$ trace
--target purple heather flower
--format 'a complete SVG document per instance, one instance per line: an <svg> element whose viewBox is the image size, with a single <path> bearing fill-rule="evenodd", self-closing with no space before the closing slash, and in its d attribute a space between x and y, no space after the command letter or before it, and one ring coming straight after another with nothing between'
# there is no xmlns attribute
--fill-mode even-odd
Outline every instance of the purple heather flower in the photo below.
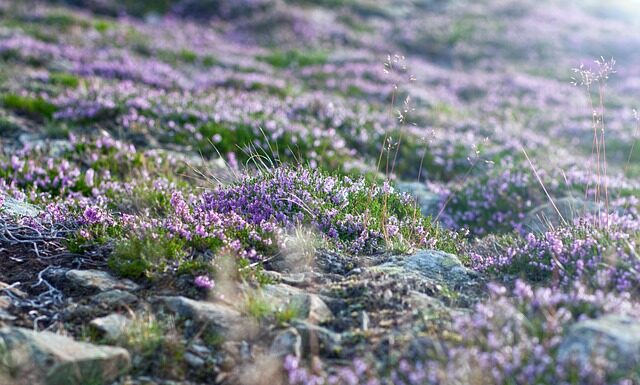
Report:
<svg viewBox="0 0 640 385"><path fill-rule="evenodd" d="M203 275L199 275L201 276L197 276L194 280L194 283L197 287L205 289L213 289L215 286L215 282L207 276Z"/></svg>
<svg viewBox="0 0 640 385"><path fill-rule="evenodd" d="M85 175L85 177L84 181L87 187L92 187L94 186L94 175L95 173L93 169L88 169Z"/></svg>

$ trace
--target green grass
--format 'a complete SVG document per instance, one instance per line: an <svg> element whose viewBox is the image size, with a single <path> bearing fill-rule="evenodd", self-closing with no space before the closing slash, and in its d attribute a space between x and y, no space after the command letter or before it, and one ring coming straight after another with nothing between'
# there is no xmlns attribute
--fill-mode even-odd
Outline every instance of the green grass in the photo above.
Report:
<svg viewBox="0 0 640 385"><path fill-rule="evenodd" d="M274 51L267 55L258 57L257 59L265 62L277 68L285 68L302 67L326 64L328 61L328 56L326 52L322 51L307 51L291 50L289 51Z"/></svg>
<svg viewBox="0 0 640 385"><path fill-rule="evenodd" d="M160 237L156 238L144 237L135 237L116 243L115 249L113 254L108 261L108 267L121 276L134 279L152 276L154 272L162 271L168 262L177 260L181 257L185 256L184 246L184 241L178 238Z"/></svg>
<svg viewBox="0 0 640 385"><path fill-rule="evenodd" d="M68 73L57 72L53 72L49 74L49 82L53 84L71 88L76 88L80 83L80 78Z"/></svg>
<svg viewBox="0 0 640 385"><path fill-rule="evenodd" d="M16 94L8 94L2 97L2 103L5 107L20 113L36 117L47 119L51 119L57 110L57 107L40 97L35 97L23 96Z"/></svg>

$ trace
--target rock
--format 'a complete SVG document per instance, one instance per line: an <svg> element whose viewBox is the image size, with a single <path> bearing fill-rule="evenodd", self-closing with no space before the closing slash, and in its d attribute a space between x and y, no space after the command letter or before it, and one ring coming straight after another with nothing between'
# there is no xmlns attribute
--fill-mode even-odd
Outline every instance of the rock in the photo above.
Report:
<svg viewBox="0 0 640 385"><path fill-rule="evenodd" d="M96 318L89 323L91 327L109 340L111 341L115 341L122 337L131 323L130 319L118 313L114 313L104 317Z"/></svg>
<svg viewBox="0 0 640 385"><path fill-rule="evenodd" d="M206 346L199 344L194 344L189 347L189 351L199 356L200 357L205 358L211 355L212 353L210 349Z"/></svg>
<svg viewBox="0 0 640 385"><path fill-rule="evenodd" d="M341 335L328 329L311 323L306 321L294 321L293 326L300 334L302 342L302 353L307 356L321 352L327 355L336 355L340 353L341 349Z"/></svg>
<svg viewBox="0 0 640 385"><path fill-rule="evenodd" d="M0 212L6 213L11 216L18 217L36 217L40 214L41 210L37 207L28 203L20 201L8 196L4 195L3 194L4 200L3 204L0 207Z"/></svg>
<svg viewBox="0 0 640 385"><path fill-rule="evenodd" d="M27 329L6 327L0 330L0 348L5 356L0 364L0 383L7 384L52 385L65 385L110 384L129 369L130 365L129 353L123 348L100 346L75 341L71 338L47 332L35 332Z"/></svg>
<svg viewBox="0 0 640 385"><path fill-rule="evenodd" d="M138 298L134 295L126 291L118 289L115 289L104 292L98 294L91 298L91 302L96 305L104 307L110 309L120 307L128 307L134 304L138 301Z"/></svg>
<svg viewBox="0 0 640 385"><path fill-rule="evenodd" d="M396 188L400 191L408 194L414 197L421 213L426 216L434 216L438 214L441 199L440 195L429 190L427 186L423 183L417 182L406 182L400 181L396 183Z"/></svg>
<svg viewBox="0 0 640 385"><path fill-rule="evenodd" d="M118 280L107 272L98 270L68 270L64 275L64 280L75 290L87 292L104 292L116 289L133 291L138 289L140 286L129 280Z"/></svg>
<svg viewBox="0 0 640 385"><path fill-rule="evenodd" d="M609 362L614 365L614 369L622 374L637 375L640 364L640 324L638 320L627 316L615 315L607 315L597 319L582 321L573 325L561 343L558 350L558 360L563 363L576 363L589 366L594 357L607 357Z"/></svg>
<svg viewBox="0 0 640 385"><path fill-rule="evenodd" d="M271 354L279 357L284 357L290 355L297 357L301 357L302 342L301 337L297 330L294 328L288 328L277 335L271 344L270 351Z"/></svg>
<svg viewBox="0 0 640 385"><path fill-rule="evenodd" d="M392 274L415 274L421 277L448 285L465 283L473 279L477 274L463 265L455 255L436 250L423 250L409 256L396 258L396 259L377 266L372 267L374 271L380 271Z"/></svg>
<svg viewBox="0 0 640 385"><path fill-rule="evenodd" d="M216 333L223 334L227 333L242 325L242 316L238 311L226 305L210 302L193 300L182 296L161 296L152 298L152 302L157 306L159 306L181 317L193 320L199 326L206 326Z"/></svg>
<svg viewBox="0 0 640 385"><path fill-rule="evenodd" d="M272 304L277 308L281 310L288 307L292 307L297 310L298 317L314 323L322 323L327 322L333 319L334 315L324 301L318 296L314 294L308 293L302 290L282 283L283 284L267 285L262 289L262 294L266 301Z"/></svg>
<svg viewBox="0 0 640 385"><path fill-rule="evenodd" d="M191 368L197 369L201 368L205 366L205 360L198 356L190 352L186 352L184 355L184 359L188 366L193 367Z"/></svg>
<svg viewBox="0 0 640 385"><path fill-rule="evenodd" d="M594 202L572 197L565 197L553 201L555 205L562 216L561 218L555 208L550 202L537 207L527 213L522 223L525 229L534 232L543 233L548 231L555 227L563 224L562 218L569 224L573 223L575 219L588 214L596 214L601 206Z"/></svg>

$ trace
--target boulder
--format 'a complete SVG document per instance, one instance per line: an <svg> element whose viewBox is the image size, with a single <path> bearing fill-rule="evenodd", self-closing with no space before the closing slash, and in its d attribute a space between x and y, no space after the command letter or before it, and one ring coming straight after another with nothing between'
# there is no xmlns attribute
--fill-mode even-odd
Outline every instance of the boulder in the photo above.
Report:
<svg viewBox="0 0 640 385"><path fill-rule="evenodd" d="M383 264L372 267L373 271L380 271L392 274L414 274L426 279L447 285L452 284L462 284L472 280L476 276L475 272L465 267L455 255L436 250L423 250L408 256L400 256Z"/></svg>
<svg viewBox="0 0 640 385"><path fill-rule="evenodd" d="M440 195L429 190L427 186L423 183L417 182L406 182L400 181L396 183L397 190L411 195L415 199L421 213L426 216L437 216L441 200Z"/></svg>
<svg viewBox="0 0 640 385"><path fill-rule="evenodd" d="M528 212L522 222L525 231L544 233L558 226L563 224L563 219L568 224L572 224L574 220L587 214L596 214L601 206L592 201L586 201L579 198L569 197L566 197L554 200L555 206L550 202L537 207ZM559 211L561 216L557 215Z"/></svg>
<svg viewBox="0 0 640 385"><path fill-rule="evenodd" d="M129 292L119 289L115 289L104 292L102 292L92 297L91 302L96 305L110 309L120 307L126 307L130 306L134 304L138 301L137 297Z"/></svg>
<svg viewBox="0 0 640 385"><path fill-rule="evenodd" d="M121 375L127 372L130 366L130 359L128 351L122 348L95 345L75 341L71 338L48 332L36 332L21 328L5 327L0 330L0 350L4 358L0 361L0 383L4 384L27 385L63 385L110 384Z"/></svg>
<svg viewBox="0 0 640 385"><path fill-rule="evenodd" d="M590 365L595 357L607 357L609 364L614 365L610 369L624 376L637 374L640 367L640 324L637 319L631 317L619 315L608 315L595 319L582 321L573 325L561 343L558 350L558 361L567 364Z"/></svg>

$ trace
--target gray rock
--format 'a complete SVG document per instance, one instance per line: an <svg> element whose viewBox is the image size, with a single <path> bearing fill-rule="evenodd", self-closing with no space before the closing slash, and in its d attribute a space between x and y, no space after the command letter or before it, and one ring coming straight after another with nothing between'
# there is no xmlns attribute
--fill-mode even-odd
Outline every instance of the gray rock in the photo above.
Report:
<svg viewBox="0 0 640 385"><path fill-rule="evenodd" d="M296 357L301 357L302 341L301 336L295 328L289 328L282 331L276 336L271 345L270 350L270 354L280 357L284 357L288 355L292 355Z"/></svg>
<svg viewBox="0 0 640 385"><path fill-rule="evenodd" d="M314 294L308 293L300 289L284 284L277 284L275 285L266 285L262 290L262 295L267 302L272 304L277 308L281 310L290 307L296 309L299 318L307 320L314 323L322 323L330 321L335 317L324 301L318 296Z"/></svg>
<svg viewBox="0 0 640 385"><path fill-rule="evenodd" d="M197 369L201 368L205 366L205 360L198 356L190 352L186 352L184 355L184 359L187 364L191 367L195 369Z"/></svg>
<svg viewBox="0 0 640 385"><path fill-rule="evenodd" d="M140 286L129 280L118 280L107 272L98 270L68 270L64 275L64 279L69 286L75 290L90 292L104 292L115 289L136 291Z"/></svg>
<svg viewBox="0 0 640 385"><path fill-rule="evenodd" d="M131 323L130 319L118 313L114 313L107 316L94 319L90 323L91 327L109 340L112 341L116 341L125 334L127 329Z"/></svg>
<svg viewBox="0 0 640 385"><path fill-rule="evenodd" d="M565 363L577 363L581 365L589 365L595 357L607 357L610 364L614 365L614 369L622 375L638 375L638 368L640 368L640 324L638 320L627 316L615 315L607 315L597 319L582 321L573 325L561 343L558 350L558 361Z"/></svg>
<svg viewBox="0 0 640 385"><path fill-rule="evenodd" d="M181 317L193 320L199 326L207 326L211 330L221 334L227 333L233 330L242 324L242 316L238 311L226 305L210 302L193 300L182 296L160 296L152 299L153 303Z"/></svg>
<svg viewBox="0 0 640 385"><path fill-rule="evenodd" d="M70 338L48 332L35 332L27 329L7 327L0 329L0 349L4 356L0 364L0 383L4 384L29 385L68 385L109 384L128 371L130 364L129 352L122 348L103 346L97 346L86 343L77 342Z"/></svg>
<svg viewBox="0 0 640 385"><path fill-rule="evenodd" d="M594 202L572 197L564 197L554 201L557 211L550 202L537 207L527 213L523 221L524 228L532 232L544 233L558 226L563 224L563 219L568 224L572 224L574 220L584 215L597 213L601 206ZM562 217L558 216L559 211Z"/></svg>
<svg viewBox="0 0 640 385"><path fill-rule="evenodd" d="M210 349L206 346L199 344L194 344L189 347L189 351L201 357L207 357L211 355L212 353Z"/></svg>
<svg viewBox="0 0 640 385"><path fill-rule="evenodd" d="M91 301L96 305L105 307L109 309L119 307L125 307L130 306L134 304L138 301L137 297L129 292L119 289L115 289L104 292L102 292L92 297Z"/></svg>
<svg viewBox="0 0 640 385"><path fill-rule="evenodd" d="M302 341L302 353L307 356L321 352L327 355L335 355L340 353L341 349L341 335L323 327L311 323L306 321L294 321L293 326L300 334Z"/></svg>
<svg viewBox="0 0 640 385"><path fill-rule="evenodd" d="M424 250L405 257L399 257L393 260L377 266L373 267L373 271L379 271L386 272L390 274L415 274L423 278L439 282L445 284L456 284L465 283L473 279L477 274L463 265L455 255L436 250Z"/></svg>
<svg viewBox="0 0 640 385"><path fill-rule="evenodd" d="M421 213L426 216L434 216L438 214L441 197L437 194L429 190L427 186L423 183L417 182L404 182L400 181L396 183L396 188L400 191L408 194L414 197Z"/></svg>

